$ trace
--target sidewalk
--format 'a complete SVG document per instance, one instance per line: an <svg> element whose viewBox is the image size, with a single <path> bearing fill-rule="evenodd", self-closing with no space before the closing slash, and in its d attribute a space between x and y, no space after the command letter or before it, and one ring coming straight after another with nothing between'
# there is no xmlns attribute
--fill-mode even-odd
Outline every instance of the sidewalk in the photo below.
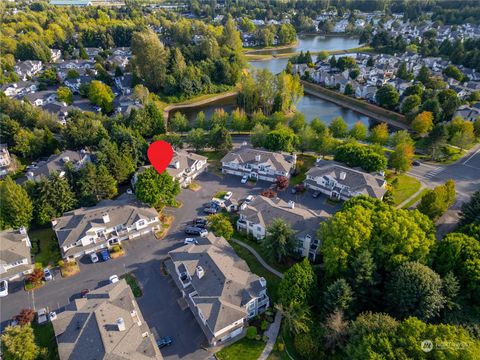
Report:
<svg viewBox="0 0 480 360"><path fill-rule="evenodd" d="M232 238L231 240L237 244L247 249L248 251L252 253L261 264L264 267L269 271L278 277L282 279L283 279L284 275L280 272L273 268L265 262L261 256L250 246L239 240Z"/></svg>

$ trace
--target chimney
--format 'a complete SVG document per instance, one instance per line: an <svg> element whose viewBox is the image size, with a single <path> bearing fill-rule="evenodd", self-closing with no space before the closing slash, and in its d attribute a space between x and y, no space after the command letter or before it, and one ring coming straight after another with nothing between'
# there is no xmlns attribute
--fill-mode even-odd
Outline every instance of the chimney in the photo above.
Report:
<svg viewBox="0 0 480 360"><path fill-rule="evenodd" d="M294 209L295 205L295 202L290 200L288 203L289 208Z"/></svg>
<svg viewBox="0 0 480 360"><path fill-rule="evenodd" d="M125 322L123 318L121 317L116 320L116 324L118 328L118 331L125 331L126 327L125 326Z"/></svg>
<svg viewBox="0 0 480 360"><path fill-rule="evenodd" d="M180 163L177 159L174 163L174 167L175 169L179 169L180 167Z"/></svg>
<svg viewBox="0 0 480 360"><path fill-rule="evenodd" d="M22 225L19 229L19 233L23 235L26 235L27 233L26 228L23 226Z"/></svg>
<svg viewBox="0 0 480 360"><path fill-rule="evenodd" d="M261 158L261 156L262 155L259 154L255 155L255 160L256 162L260 162Z"/></svg>
<svg viewBox="0 0 480 360"><path fill-rule="evenodd" d="M109 215L108 213L104 213L102 216L103 222L105 223L109 223L110 221Z"/></svg>
<svg viewBox="0 0 480 360"><path fill-rule="evenodd" d="M345 174L347 173L342 171L340 174L340 180L345 180L347 174Z"/></svg>
<svg viewBox="0 0 480 360"><path fill-rule="evenodd" d="M197 266L195 271L198 278L199 279L200 279L204 276L205 272L202 266Z"/></svg>
<svg viewBox="0 0 480 360"><path fill-rule="evenodd" d="M70 161L70 158L67 156L66 156L62 158L62 160L65 164L66 163Z"/></svg>

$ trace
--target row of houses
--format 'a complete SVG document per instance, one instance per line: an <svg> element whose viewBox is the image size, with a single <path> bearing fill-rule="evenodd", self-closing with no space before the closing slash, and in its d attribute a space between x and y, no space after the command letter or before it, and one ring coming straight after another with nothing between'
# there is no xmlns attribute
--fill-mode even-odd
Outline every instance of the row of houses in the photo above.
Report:
<svg viewBox="0 0 480 360"><path fill-rule="evenodd" d="M313 82L318 83L330 88L335 88L343 94L349 84L351 86L354 96L375 103L378 88L387 84L394 86L401 96L408 87L418 83L413 80L409 81L396 77L400 64L405 63L408 71L412 72L415 77L424 65L430 70L431 75L445 81L447 88L454 90L461 100L465 100L474 92L480 91L480 72L459 65L459 69L470 79L462 83L443 74L443 70L451 63L439 57L423 57L417 54L406 53L395 55L380 54L374 55L359 53L352 56L355 60L359 71L358 76L351 78L349 69L342 71L336 67L332 67L328 61L318 61L313 69L304 64L294 64L293 71L303 76L308 76ZM465 119L473 119L473 113ZM478 108L479 104L474 104L472 108ZM468 105L467 109L472 109Z"/></svg>

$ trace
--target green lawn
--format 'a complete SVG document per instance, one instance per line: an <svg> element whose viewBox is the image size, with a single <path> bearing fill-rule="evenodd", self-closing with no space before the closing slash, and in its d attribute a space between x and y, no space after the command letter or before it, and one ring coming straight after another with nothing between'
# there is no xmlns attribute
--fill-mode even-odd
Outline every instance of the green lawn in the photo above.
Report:
<svg viewBox="0 0 480 360"><path fill-rule="evenodd" d="M208 161L209 169L209 171L214 173L218 175L221 175L221 161L219 161L223 158L224 154L220 152L216 151L199 151L198 154L207 157Z"/></svg>
<svg viewBox="0 0 480 360"><path fill-rule="evenodd" d="M32 243L32 252L35 259L35 263L42 267L45 267L49 265L56 265L59 260L61 260L61 256L60 251L56 237L52 229L50 228L46 228L44 229L40 229L30 230L28 234ZM38 244L38 252L35 251Z"/></svg>
<svg viewBox="0 0 480 360"><path fill-rule="evenodd" d="M283 335L284 331L283 332L281 328L275 344L274 349L267 359L268 360L291 360L289 353L293 359L301 359L301 356L297 352L294 346L294 340L292 334L287 334ZM285 350L281 352L277 350L277 347L280 342L284 343ZM288 354L287 352L288 349Z"/></svg>
<svg viewBox="0 0 480 360"><path fill-rule="evenodd" d="M124 278L130 287L133 293L134 297L136 297L137 298L142 296L143 294L142 290L141 289L135 276L130 273L128 273L123 275L119 278L123 279Z"/></svg>
<svg viewBox="0 0 480 360"><path fill-rule="evenodd" d="M305 175L306 171L307 171L314 166L316 161L316 157L311 155L301 154L297 156L296 171L296 175L291 177L290 182L291 185L296 185L304 181L305 179Z"/></svg>
<svg viewBox="0 0 480 360"><path fill-rule="evenodd" d="M423 189L420 193L408 202L402 207L405 209L407 209L413 205L423 197L423 195L430 189Z"/></svg>
<svg viewBox="0 0 480 360"><path fill-rule="evenodd" d="M271 300L272 305L276 301L277 297L277 290L281 279L276 276L263 267L258 261L253 254L243 247L231 241L231 245L239 257L246 261L251 271L259 276L264 277L267 282L267 286L268 294Z"/></svg>
<svg viewBox="0 0 480 360"><path fill-rule="evenodd" d="M254 340L250 340L246 338L240 340L229 346L224 348L220 351L215 354L216 358L220 360L252 360L257 359L263 350L265 346L265 342L261 341Z"/></svg>
<svg viewBox="0 0 480 360"><path fill-rule="evenodd" d="M34 331L35 341L38 346L48 349L48 355L44 358L50 360L59 360L58 350L52 323L50 322L40 325L36 322L32 322L32 327Z"/></svg>
<svg viewBox="0 0 480 360"><path fill-rule="evenodd" d="M420 182L416 179L405 174L401 174L397 175L393 173L389 173L387 176L387 181L392 187L393 197L395 205L398 205L413 195L419 190L421 186Z"/></svg>

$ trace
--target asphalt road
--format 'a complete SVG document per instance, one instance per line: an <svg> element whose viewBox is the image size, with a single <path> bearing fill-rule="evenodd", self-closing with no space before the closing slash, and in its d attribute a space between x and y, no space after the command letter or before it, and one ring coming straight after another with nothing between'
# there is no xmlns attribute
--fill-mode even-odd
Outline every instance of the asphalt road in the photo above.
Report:
<svg viewBox="0 0 480 360"><path fill-rule="evenodd" d="M417 178L425 183L429 187L434 187L444 183L450 179L454 180L456 185L457 201L453 208L459 209L462 203L466 202L475 191L480 190L480 145L477 145L466 155L455 163L447 165L442 165L426 163L421 163L421 165L412 167L408 174Z"/></svg>

